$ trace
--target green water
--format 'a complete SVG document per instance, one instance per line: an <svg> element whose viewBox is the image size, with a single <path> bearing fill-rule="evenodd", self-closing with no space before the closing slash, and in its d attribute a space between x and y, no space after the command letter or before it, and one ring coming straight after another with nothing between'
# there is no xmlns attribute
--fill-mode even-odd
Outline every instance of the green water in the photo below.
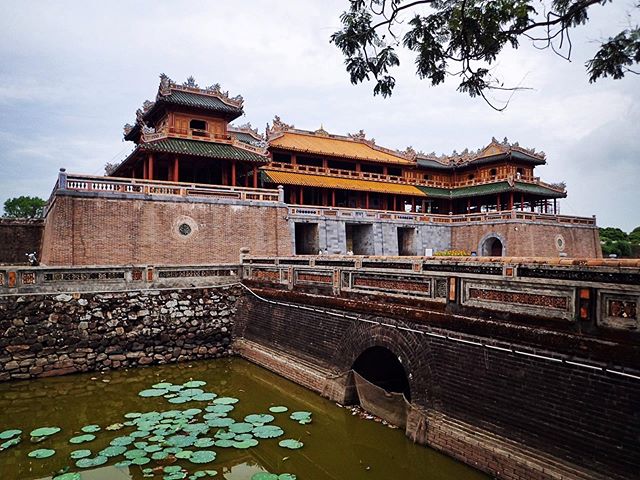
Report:
<svg viewBox="0 0 640 480"><path fill-rule="evenodd" d="M0 431L16 428L24 431L21 443L0 453L0 480L49 478L63 468L71 466L73 471L81 471L83 480L143 479L142 468L157 467L155 460L143 467L135 466L117 468L113 465L124 457L111 458L107 464L92 470L84 470L73 467L75 461L68 458L71 451L88 448L94 453L108 446L113 438L131 433L136 427L125 427L118 431L105 431L106 426L127 420L122 416L128 412L164 411L206 407L207 402L191 402L174 406L163 397L141 398L137 393L163 381L180 384L192 379L206 381L205 391L240 399L229 416L240 422L249 413L268 413L269 406L282 405L289 407L289 412L276 414L274 422L286 432L280 438L260 440L259 446L243 450L213 447L206 449L217 451L216 461L203 465L195 465L186 460L176 462L192 473L199 470L214 469L218 471L217 476L208 478L235 480L251 479L256 472L288 473L295 474L299 480L354 479L450 480L487 478L483 474L425 447L412 444L400 430L360 418L313 393L263 369L240 359L226 359L167 366L158 366L98 374L84 374L56 378L0 384ZM67 441L80 433L80 427L96 423L103 428L91 442L74 445ZM62 431L35 445L29 441L29 431L42 426L61 426ZM289 418L289 413L297 410L313 412L313 423L301 425ZM41 448L55 449L57 454L47 459L34 459L27 456L28 452ZM300 439L305 446L298 450L288 450L277 445L284 438ZM158 473L151 478L162 479L164 474ZM206 436L212 436L216 429L212 429Z"/></svg>

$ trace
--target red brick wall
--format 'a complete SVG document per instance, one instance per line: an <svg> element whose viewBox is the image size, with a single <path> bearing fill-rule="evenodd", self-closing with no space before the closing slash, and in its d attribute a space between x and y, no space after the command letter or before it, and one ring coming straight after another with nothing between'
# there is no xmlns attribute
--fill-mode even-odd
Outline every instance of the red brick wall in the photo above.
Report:
<svg viewBox="0 0 640 480"><path fill-rule="evenodd" d="M183 264L200 264L238 261L240 247L248 247L253 255L290 255L292 241L286 218L286 209L279 207L157 201L152 200L90 198L59 195L47 217L43 242L42 263L48 265ZM179 226L184 223L190 226L191 232L188 236L180 235Z"/></svg>
<svg viewBox="0 0 640 480"><path fill-rule="evenodd" d="M469 225L453 226L452 231L451 249L457 250L476 251L480 256L479 245L480 241L487 235L495 233L506 242L506 256L533 257L559 257L560 251L556 245L557 236L561 235L564 241L564 252L571 258L601 258L602 256L598 231L596 227L587 227L571 225L553 225L511 222L507 223Z"/></svg>
<svg viewBox="0 0 640 480"><path fill-rule="evenodd" d="M26 253L36 252L40 252L40 245L43 232L43 224L42 220L13 219L0 219L0 264L4 263L13 264L23 264L27 263Z"/></svg>

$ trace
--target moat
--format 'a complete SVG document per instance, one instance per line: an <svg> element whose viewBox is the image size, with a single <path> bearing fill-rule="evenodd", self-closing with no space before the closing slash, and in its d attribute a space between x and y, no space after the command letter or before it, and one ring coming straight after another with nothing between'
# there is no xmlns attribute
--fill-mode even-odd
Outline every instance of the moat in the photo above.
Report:
<svg viewBox="0 0 640 480"><path fill-rule="evenodd" d="M393 478L431 480L489 478L481 473L433 450L411 443L401 430L391 428L375 421L364 419L306 389L241 359L219 359L178 364L5 383L0 385L0 430L22 429L22 442L0 453L0 471L3 479L50 479L55 472L80 472L80 477L66 477L92 480L131 479L145 478L143 470L167 465L183 467L191 476L197 471L216 470L218 475L202 478L251 479L257 472L288 473L300 479L388 479ZM273 406L287 406L287 413L273 413L273 424L281 427L285 433L278 438L259 439L259 444L246 448L228 448L223 445L200 448L186 446L186 450L214 451L217 457L211 463L197 464L182 458L171 464L167 459L119 468L114 465L128 457L122 455L110 457L107 462L93 468L76 468L70 452L86 449L92 452L91 458L108 447L115 438L131 435L136 427L129 424L134 413L200 410L205 414L212 402L196 400L181 404L169 403L165 397L141 397L139 393L158 384L183 384L191 381L207 383L200 388L206 392L216 392L217 398L233 397L239 400L227 415L239 422L248 415L268 413ZM36 444L29 441L29 432L44 426L57 426L62 430ZM81 427L99 425L95 439L79 444L69 443L70 439L84 434ZM294 411L312 412L312 422L300 424L288 417ZM301 448L292 450L278 446L281 439L297 439L305 445ZM153 475L147 472L147 478L200 478L188 476L173 476L156 468ZM28 453L37 449L56 451L48 458L29 458ZM149 436L135 438L136 446L127 446L128 451L152 442ZM213 437L218 428L210 428L205 437ZM120 422L124 424L116 430L106 429ZM157 448L148 448L150 458ZM169 414L162 423L171 423Z"/></svg>

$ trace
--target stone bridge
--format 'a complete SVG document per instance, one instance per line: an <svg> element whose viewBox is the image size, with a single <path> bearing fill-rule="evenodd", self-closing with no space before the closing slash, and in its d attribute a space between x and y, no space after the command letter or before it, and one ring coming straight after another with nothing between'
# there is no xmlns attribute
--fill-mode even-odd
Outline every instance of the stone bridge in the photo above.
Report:
<svg viewBox="0 0 640 480"><path fill-rule="evenodd" d="M640 464L640 320L640 263L601 260L451 259L298 256L287 258L244 257L242 264L243 281L253 292L244 297L237 326L237 346L243 356L312 389L339 403L366 403L356 385L355 374L373 384L404 395L406 406L405 433L416 442L425 443L500 478L634 478Z"/></svg>

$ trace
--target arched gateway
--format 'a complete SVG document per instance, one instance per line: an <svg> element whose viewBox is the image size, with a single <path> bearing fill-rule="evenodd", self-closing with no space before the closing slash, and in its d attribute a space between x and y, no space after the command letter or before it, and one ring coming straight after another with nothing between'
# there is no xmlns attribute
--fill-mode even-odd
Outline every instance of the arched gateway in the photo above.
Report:
<svg viewBox="0 0 640 480"><path fill-rule="evenodd" d="M490 256L495 257L504 256L506 252L505 243L500 235L493 233L485 236L483 238L480 242L479 251L481 256Z"/></svg>

